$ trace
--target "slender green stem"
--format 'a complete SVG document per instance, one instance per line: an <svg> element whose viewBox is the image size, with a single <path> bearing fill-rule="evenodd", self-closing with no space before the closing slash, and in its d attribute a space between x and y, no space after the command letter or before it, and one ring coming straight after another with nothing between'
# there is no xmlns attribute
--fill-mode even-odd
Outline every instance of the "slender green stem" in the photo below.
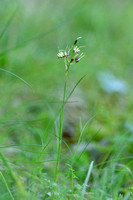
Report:
<svg viewBox="0 0 133 200"><path fill-rule="evenodd" d="M72 198L73 200L74 188L74 176L73 167L72 169Z"/></svg>
<svg viewBox="0 0 133 200"><path fill-rule="evenodd" d="M58 140L58 144L57 157L56 170L55 181L59 180L58 179L59 173L59 167L60 159L61 145L62 136L63 124L64 113L65 101L66 94L67 80L67 72L65 76L64 90L63 99L62 106L60 114L60 128Z"/></svg>

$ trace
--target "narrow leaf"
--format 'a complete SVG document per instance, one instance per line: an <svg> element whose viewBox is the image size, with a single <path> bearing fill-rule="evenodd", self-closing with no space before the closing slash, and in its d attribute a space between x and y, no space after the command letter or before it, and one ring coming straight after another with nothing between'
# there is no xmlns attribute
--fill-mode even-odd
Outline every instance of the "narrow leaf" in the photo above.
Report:
<svg viewBox="0 0 133 200"><path fill-rule="evenodd" d="M0 172L0 176L9 194L12 200L15 200L10 190L6 180L3 175L1 171Z"/></svg>
<svg viewBox="0 0 133 200"><path fill-rule="evenodd" d="M19 79L32 89L32 86L29 84L23 79L17 75L9 71L2 68L0 68L0 70L8 73L18 78Z"/></svg>
<svg viewBox="0 0 133 200"><path fill-rule="evenodd" d="M17 7L13 12L9 19L8 20L3 30L0 35L0 41L1 39L5 33L13 19L16 13L17 9Z"/></svg>

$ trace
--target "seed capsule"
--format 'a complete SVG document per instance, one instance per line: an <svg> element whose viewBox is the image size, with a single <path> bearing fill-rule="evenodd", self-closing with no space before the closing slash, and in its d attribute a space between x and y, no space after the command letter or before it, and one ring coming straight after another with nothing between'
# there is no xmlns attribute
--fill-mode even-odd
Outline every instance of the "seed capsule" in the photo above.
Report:
<svg viewBox="0 0 133 200"><path fill-rule="evenodd" d="M74 59L73 57L70 62L71 64L74 60Z"/></svg>
<svg viewBox="0 0 133 200"><path fill-rule="evenodd" d="M80 58L78 57L76 57L75 60L76 63L80 61Z"/></svg>
<svg viewBox="0 0 133 200"><path fill-rule="evenodd" d="M75 46L78 40L76 39L74 43Z"/></svg>

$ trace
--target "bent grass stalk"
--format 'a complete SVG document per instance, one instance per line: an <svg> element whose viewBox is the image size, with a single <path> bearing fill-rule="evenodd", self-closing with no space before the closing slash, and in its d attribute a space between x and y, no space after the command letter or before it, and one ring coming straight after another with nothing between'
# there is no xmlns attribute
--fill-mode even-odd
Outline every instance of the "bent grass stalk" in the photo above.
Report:
<svg viewBox="0 0 133 200"><path fill-rule="evenodd" d="M62 104L60 112L60 122L59 120L60 125L59 134L57 138L58 139L57 144L57 159L56 166L55 181L57 182L59 175L59 167L60 161L61 147L62 135L63 127L64 111L65 105L71 95L77 86L78 84L84 77L82 77L74 87L72 91L70 93L66 99L67 80L68 74L70 66L71 65L72 65L74 61L75 63L79 62L82 57L83 57L83 53L79 54L80 50L76 45L78 41L81 37L79 37L74 41L74 45L68 50L67 49L63 51L61 49L57 55L58 58L65 58L65 66L66 70L65 72L65 76L64 91Z"/></svg>

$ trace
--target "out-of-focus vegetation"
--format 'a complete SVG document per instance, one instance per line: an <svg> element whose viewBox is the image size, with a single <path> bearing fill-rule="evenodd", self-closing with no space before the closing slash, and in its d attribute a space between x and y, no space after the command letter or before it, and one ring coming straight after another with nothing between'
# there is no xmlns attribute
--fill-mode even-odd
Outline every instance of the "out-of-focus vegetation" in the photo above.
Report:
<svg viewBox="0 0 133 200"><path fill-rule="evenodd" d="M133 2L130 0L107 0L97 1L99 0L80 1L76 0L70 1L22 0L0 0L0 7L0 117L0 176L1 180L0 185L0 199L4 200L13 199L81 199L83 188L83 184L87 174L91 161L94 161L92 173L84 195L84 199L101 200L133 199L133 193L132 189L133 185L133 147L133 118L132 114L133 104L133 82L132 78L133 72L133 57L132 53L133 45ZM64 78L65 70L64 63L57 58L58 49L65 49L66 46L70 47L78 36L83 36L78 45L83 46L82 50L86 56L79 63L71 66L68 78L67 95L76 83L83 75L87 74L75 90L65 107L62 148L60 164L60 175L58 181L55 183L55 171L57 156L57 146L58 118L56 114L61 105L62 101ZM30 87L21 80L5 71L6 70L19 76L31 85ZM83 133L76 154L74 153L81 133Z"/></svg>

